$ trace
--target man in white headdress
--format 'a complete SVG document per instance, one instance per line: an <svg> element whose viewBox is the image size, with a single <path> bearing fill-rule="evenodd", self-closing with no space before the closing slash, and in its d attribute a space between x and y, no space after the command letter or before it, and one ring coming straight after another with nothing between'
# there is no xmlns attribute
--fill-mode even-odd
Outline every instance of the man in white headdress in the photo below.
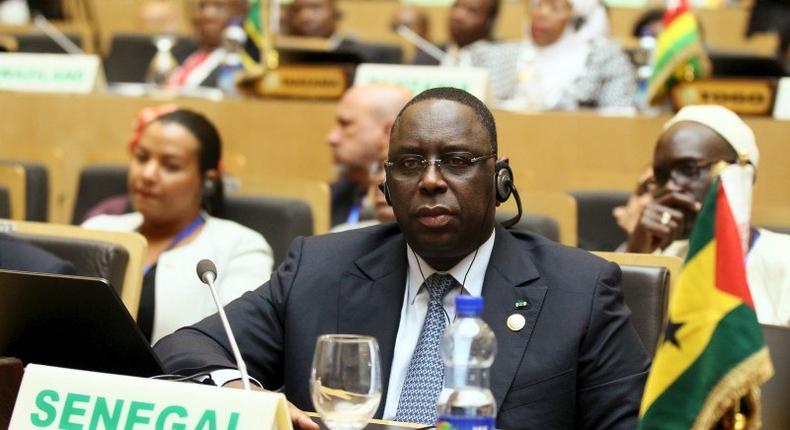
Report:
<svg viewBox="0 0 790 430"><path fill-rule="evenodd" d="M688 248L688 237L701 205L712 184L711 167L721 161L733 163L746 159L757 170L759 159L759 153L753 132L734 112L714 104L683 107L665 126L654 151L653 169L656 186L653 202L646 205L633 232L628 237L627 252L658 253L685 258ZM747 278L759 321L765 324L790 326L790 236L752 227L746 261Z"/></svg>

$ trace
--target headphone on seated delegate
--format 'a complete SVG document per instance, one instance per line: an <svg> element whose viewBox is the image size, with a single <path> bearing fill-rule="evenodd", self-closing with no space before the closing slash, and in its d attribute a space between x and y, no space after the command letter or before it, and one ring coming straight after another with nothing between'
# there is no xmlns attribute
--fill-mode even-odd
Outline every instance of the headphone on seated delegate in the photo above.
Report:
<svg viewBox="0 0 790 430"><path fill-rule="evenodd" d="M513 193L517 206L517 214L512 218L503 222L502 225L507 228L511 227L519 221L522 215L522 206L520 197L514 183L513 173L508 161L503 159L495 162L495 173L494 177L495 181L496 199L497 203L505 203ZM388 205L392 206L391 196L388 188L386 176L385 180L380 183L378 187L382 192Z"/></svg>

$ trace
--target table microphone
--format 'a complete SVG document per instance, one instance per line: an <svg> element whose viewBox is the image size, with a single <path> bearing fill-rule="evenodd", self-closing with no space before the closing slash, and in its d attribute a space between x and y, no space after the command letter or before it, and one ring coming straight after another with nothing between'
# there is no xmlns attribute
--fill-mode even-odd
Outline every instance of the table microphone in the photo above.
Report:
<svg viewBox="0 0 790 430"><path fill-rule="evenodd" d="M245 390L250 391L250 383L245 362L243 360L234 335L233 334L222 304L214 285L214 282L217 277L217 270L215 265L210 259L203 259L196 266L197 275L202 282L208 285L217 309L225 331L230 343L232 351L234 355L238 369L241 375L243 386Z"/></svg>
<svg viewBox="0 0 790 430"><path fill-rule="evenodd" d="M74 43L62 32L53 25L40 13L35 16L32 23L49 38L68 54L83 54L86 53Z"/></svg>
<svg viewBox="0 0 790 430"><path fill-rule="evenodd" d="M441 63L446 54L443 50L413 31L405 25L399 25L393 29L397 34L436 60Z"/></svg>

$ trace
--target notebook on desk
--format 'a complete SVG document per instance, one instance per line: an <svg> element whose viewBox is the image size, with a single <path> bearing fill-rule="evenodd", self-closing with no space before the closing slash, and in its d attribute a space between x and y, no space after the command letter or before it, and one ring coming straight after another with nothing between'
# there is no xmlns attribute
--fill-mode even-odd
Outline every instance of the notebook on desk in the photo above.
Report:
<svg viewBox="0 0 790 430"><path fill-rule="evenodd" d="M0 270L0 356L19 358L25 364L32 363L92 371L144 377L148 377L164 373L160 362L118 296L105 279L19 272Z"/></svg>

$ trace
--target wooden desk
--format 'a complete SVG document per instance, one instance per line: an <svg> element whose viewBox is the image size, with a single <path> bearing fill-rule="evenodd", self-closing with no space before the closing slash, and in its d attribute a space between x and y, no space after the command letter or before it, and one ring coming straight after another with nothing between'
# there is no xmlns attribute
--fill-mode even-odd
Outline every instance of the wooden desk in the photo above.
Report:
<svg viewBox="0 0 790 430"><path fill-rule="evenodd" d="M510 158L517 184L524 195L531 191L563 191L600 188L631 190L641 172L651 161L655 142L667 117L608 117L587 113L513 113L496 111L495 115L499 134L499 154ZM5 120L0 125L0 154L7 159L28 159L48 162L59 169L51 172L51 221L69 222L80 168L86 164L128 162L127 145L136 111L142 107L162 102L157 100L104 95L78 96L0 93L0 114ZM279 176L328 181L333 178L331 155L325 138L334 121L334 102L267 100L215 102L185 99L177 101L185 106L205 113L220 129L224 143L224 165L228 172L242 179ZM746 121L754 130L762 153L754 197L754 221L766 225L790 225L790 176L786 173L790 164L787 138L790 134L790 122L751 117ZM52 161L51 153L64 154L62 161Z"/></svg>

